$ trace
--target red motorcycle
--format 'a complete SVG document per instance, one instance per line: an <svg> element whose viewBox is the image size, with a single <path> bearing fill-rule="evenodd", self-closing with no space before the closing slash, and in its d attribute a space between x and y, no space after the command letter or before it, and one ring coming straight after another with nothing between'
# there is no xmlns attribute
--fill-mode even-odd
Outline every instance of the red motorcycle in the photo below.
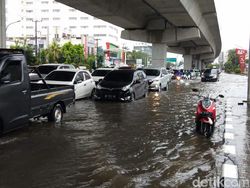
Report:
<svg viewBox="0 0 250 188"><path fill-rule="evenodd" d="M215 122L216 122L216 102L218 98L218 97L223 98L225 97L223 95L219 95L215 98L213 98L208 95L209 96L202 96L202 98L198 103L196 111L195 121L196 125L196 131L208 137L208 138L213 134ZM199 91L197 89L193 89L194 93L195 92Z"/></svg>

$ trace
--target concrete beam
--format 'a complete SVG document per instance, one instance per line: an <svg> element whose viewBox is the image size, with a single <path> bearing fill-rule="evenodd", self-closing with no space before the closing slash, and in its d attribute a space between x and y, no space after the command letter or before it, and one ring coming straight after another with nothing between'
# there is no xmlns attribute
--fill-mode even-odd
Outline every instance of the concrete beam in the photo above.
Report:
<svg viewBox="0 0 250 188"><path fill-rule="evenodd" d="M221 48L221 43L219 29L217 21L217 17L214 2L213 0L206 0L206 2L209 2L211 6L213 11L212 14L206 14L204 15L201 8L203 2L203 5L205 1L197 0L180 0L181 3L188 13L202 33L212 48L214 53L214 58L215 58L220 54ZM213 19L207 19L209 15ZM209 24L208 20L212 20L211 24L210 22Z"/></svg>
<svg viewBox="0 0 250 188"><path fill-rule="evenodd" d="M191 48L190 50L190 54L194 55L198 54L209 53L213 53L213 51L211 47L209 46L204 46L196 48Z"/></svg>
<svg viewBox="0 0 250 188"><path fill-rule="evenodd" d="M214 60L214 54L212 53L208 53L206 54L201 54L200 57L201 60Z"/></svg>
<svg viewBox="0 0 250 188"><path fill-rule="evenodd" d="M195 28L186 28L176 29L174 28L162 30L136 30L123 30L121 34L121 38L129 40L140 41L150 43L164 43L166 44L171 43L175 43L192 40L196 39L200 39L201 37L199 29L194 27Z"/></svg>
<svg viewBox="0 0 250 188"><path fill-rule="evenodd" d="M6 15L5 6L5 0L1 0L0 3L0 46L1 48L5 48L6 46L6 28L5 30L6 26L6 17L5 13Z"/></svg>
<svg viewBox="0 0 250 188"><path fill-rule="evenodd" d="M156 19L153 19L148 21L147 26L146 25L147 30L165 30L166 28L166 24L164 19L160 18Z"/></svg>

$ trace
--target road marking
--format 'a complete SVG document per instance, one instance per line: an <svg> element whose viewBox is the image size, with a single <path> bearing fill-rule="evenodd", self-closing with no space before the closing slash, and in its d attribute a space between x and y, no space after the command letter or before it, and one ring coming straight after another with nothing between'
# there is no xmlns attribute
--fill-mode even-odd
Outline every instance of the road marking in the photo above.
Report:
<svg viewBox="0 0 250 188"><path fill-rule="evenodd" d="M222 171L223 171L222 174L224 178L229 178L238 179L238 170L236 165L227 164L223 164Z"/></svg>
<svg viewBox="0 0 250 188"><path fill-rule="evenodd" d="M225 127L225 129L233 129L233 125L231 124L226 124Z"/></svg>
<svg viewBox="0 0 250 188"><path fill-rule="evenodd" d="M226 122L232 122L233 121L232 118L226 118Z"/></svg>
<svg viewBox="0 0 250 188"><path fill-rule="evenodd" d="M231 154L235 155L236 153L236 149L234 145L224 145L223 148L224 152L228 154Z"/></svg>
<svg viewBox="0 0 250 188"><path fill-rule="evenodd" d="M232 133L227 133L227 131L224 135L224 137L225 139L234 140L234 134Z"/></svg>

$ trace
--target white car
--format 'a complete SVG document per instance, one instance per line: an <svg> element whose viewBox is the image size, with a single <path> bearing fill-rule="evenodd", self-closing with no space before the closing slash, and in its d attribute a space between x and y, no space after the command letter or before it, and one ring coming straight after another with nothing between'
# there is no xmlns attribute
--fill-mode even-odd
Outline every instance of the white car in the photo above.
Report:
<svg viewBox="0 0 250 188"><path fill-rule="evenodd" d="M154 90L161 91L163 89L168 89L168 85L171 80L172 75L165 69L167 68L145 68L144 71L146 73L148 81L149 86L149 90Z"/></svg>
<svg viewBox="0 0 250 188"><path fill-rule="evenodd" d="M51 72L55 70L68 69L74 69L76 68L72 65L68 64L43 64L36 67L36 68L43 78ZM29 73L30 80L32 81L39 80L40 78L37 73L33 71L34 72Z"/></svg>
<svg viewBox="0 0 250 188"><path fill-rule="evenodd" d="M85 70L71 69L67 69L69 70L57 70L53 71L45 77L45 82L49 85L65 85L74 86L75 95L75 99L79 99L83 98L90 97L94 94L95 88L95 83L89 71Z"/></svg>
<svg viewBox="0 0 250 188"><path fill-rule="evenodd" d="M113 70L115 69L113 68L99 68L95 70L92 74L92 76L96 84L97 85L105 76L106 75Z"/></svg>

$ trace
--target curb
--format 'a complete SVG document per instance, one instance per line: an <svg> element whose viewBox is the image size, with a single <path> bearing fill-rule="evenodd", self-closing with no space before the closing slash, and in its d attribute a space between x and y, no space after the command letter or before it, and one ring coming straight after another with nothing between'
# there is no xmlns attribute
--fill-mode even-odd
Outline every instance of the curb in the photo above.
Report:
<svg viewBox="0 0 250 188"><path fill-rule="evenodd" d="M226 117L225 122L224 141L223 148L224 154L226 158L222 166L222 171L221 180L222 184L219 188L238 188L240 187L239 182L238 167L235 163L233 159L237 158L236 157L236 151L234 130L232 114L232 103L229 101L227 101L226 106Z"/></svg>

